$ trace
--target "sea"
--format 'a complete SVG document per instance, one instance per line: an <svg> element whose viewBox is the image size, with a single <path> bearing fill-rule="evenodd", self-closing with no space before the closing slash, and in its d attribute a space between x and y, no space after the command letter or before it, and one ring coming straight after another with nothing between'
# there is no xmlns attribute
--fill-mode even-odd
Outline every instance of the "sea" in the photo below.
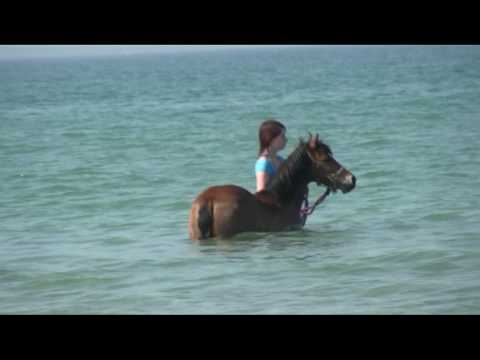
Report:
<svg viewBox="0 0 480 360"><path fill-rule="evenodd" d="M428 314L480 314L480 45L314 45L308 46L225 48L165 53L0 60L0 314ZM353 192L332 194L311 214L303 230L274 233L242 233L230 239L217 238L195 243L189 239L187 224L191 203L200 192L212 185L235 184L255 192L254 166L258 150L258 127L267 118L275 118L287 126L288 144L281 154L285 158L310 131L331 146L335 158L358 178ZM310 184L310 201L324 192L324 187Z"/></svg>

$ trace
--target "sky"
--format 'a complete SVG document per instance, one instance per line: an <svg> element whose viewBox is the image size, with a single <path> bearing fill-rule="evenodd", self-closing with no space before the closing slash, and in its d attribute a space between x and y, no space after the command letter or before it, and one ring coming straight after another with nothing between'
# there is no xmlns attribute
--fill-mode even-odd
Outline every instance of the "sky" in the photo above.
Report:
<svg viewBox="0 0 480 360"><path fill-rule="evenodd" d="M199 51L225 49L237 49L259 47L265 47L270 45L0 45L0 60L9 59L49 58L91 56L118 55L130 55L143 53L150 54L173 53Z"/></svg>

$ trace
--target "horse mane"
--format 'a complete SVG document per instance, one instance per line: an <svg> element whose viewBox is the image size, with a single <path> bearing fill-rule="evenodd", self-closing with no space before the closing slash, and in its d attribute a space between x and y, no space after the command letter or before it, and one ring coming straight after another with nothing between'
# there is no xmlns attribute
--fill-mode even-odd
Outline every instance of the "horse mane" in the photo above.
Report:
<svg viewBox="0 0 480 360"><path fill-rule="evenodd" d="M309 156L307 153L307 143L300 139L298 146L295 149L282 164L265 189L277 195L278 198L282 200L289 200L295 185L301 183L307 176L310 169L311 161Z"/></svg>
<svg viewBox="0 0 480 360"><path fill-rule="evenodd" d="M308 143L301 138L300 137L299 143L294 150L282 164L267 186L265 190L276 195L277 198L283 201L289 201L293 195L294 187L306 180L311 167L312 161L307 151ZM320 139L318 139L316 145L317 149L321 149L329 155L333 155L330 147Z"/></svg>

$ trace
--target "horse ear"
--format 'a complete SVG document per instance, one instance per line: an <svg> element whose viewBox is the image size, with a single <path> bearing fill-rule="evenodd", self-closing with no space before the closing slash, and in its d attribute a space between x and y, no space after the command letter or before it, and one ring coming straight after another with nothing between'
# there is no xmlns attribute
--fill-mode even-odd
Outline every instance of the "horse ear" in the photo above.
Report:
<svg viewBox="0 0 480 360"><path fill-rule="evenodd" d="M315 149L316 145L316 138L313 138L313 136L309 131L309 138L308 143L310 148Z"/></svg>

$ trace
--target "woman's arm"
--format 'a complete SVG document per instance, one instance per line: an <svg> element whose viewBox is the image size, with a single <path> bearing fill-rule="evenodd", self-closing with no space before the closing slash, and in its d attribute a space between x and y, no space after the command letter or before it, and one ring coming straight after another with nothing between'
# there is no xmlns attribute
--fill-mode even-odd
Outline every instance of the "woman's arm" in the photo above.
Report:
<svg viewBox="0 0 480 360"><path fill-rule="evenodd" d="M266 185L267 184L269 179L268 177L268 173L264 171L258 171L257 173L256 171L256 176L257 192L258 192L265 189Z"/></svg>

